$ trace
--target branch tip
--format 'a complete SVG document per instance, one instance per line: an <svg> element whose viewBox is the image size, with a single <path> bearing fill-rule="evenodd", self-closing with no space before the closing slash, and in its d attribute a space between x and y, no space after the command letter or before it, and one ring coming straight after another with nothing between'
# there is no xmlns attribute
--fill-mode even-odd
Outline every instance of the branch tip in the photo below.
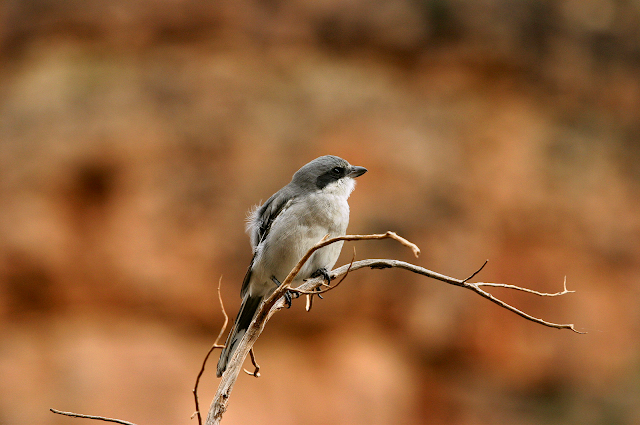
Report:
<svg viewBox="0 0 640 425"><path fill-rule="evenodd" d="M489 260L487 259L480 268L467 278L462 281L461 284L465 284L468 281L474 277L485 267Z"/></svg>
<svg viewBox="0 0 640 425"><path fill-rule="evenodd" d="M587 332L585 331L579 331L575 328L574 324L571 324L569 329L576 333L581 334L587 334Z"/></svg>
<svg viewBox="0 0 640 425"><path fill-rule="evenodd" d="M412 250L415 257L418 258L421 252L421 251L417 245L400 236L396 233L391 231L387 231L385 235L399 242L403 245L408 247Z"/></svg>
<svg viewBox="0 0 640 425"><path fill-rule="evenodd" d="M103 417L102 416L88 415L70 412L55 410L57 409L50 408L49 410L53 413L72 417L83 418L103 421L117 423L123 425L135 425L134 423L118 419Z"/></svg>
<svg viewBox="0 0 640 425"><path fill-rule="evenodd" d="M565 274L564 279L563 288L563 292L560 294L569 293L575 293L575 291L573 290L568 290L567 287L567 278Z"/></svg>

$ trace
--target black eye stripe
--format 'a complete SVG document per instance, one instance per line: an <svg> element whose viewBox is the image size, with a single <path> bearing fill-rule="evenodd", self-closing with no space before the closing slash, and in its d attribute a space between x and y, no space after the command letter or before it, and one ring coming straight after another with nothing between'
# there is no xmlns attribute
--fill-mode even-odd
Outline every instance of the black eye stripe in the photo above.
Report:
<svg viewBox="0 0 640 425"><path fill-rule="evenodd" d="M321 175L316 179L316 186L321 189L331 182L336 181L340 179L346 175L346 168L338 166L333 168Z"/></svg>

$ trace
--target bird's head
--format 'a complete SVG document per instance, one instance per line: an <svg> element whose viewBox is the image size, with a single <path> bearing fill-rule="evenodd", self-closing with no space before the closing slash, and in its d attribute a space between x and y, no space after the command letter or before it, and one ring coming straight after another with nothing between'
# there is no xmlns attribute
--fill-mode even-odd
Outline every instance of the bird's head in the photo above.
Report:
<svg viewBox="0 0 640 425"><path fill-rule="evenodd" d="M344 192L348 197L355 185L355 178L367 172L367 169L363 167L350 165L347 161L339 157L331 155L327 155L315 159L302 167L294 174L292 181L293 184L305 189L315 191L335 191Z"/></svg>

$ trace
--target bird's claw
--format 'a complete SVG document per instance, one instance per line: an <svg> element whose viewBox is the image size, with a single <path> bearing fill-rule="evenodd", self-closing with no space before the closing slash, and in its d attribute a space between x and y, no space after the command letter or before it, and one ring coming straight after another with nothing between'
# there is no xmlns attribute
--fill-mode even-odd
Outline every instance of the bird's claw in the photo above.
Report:
<svg viewBox="0 0 640 425"><path fill-rule="evenodd" d="M299 293L295 291L287 290L284 295L285 303L287 307L287 309L291 308L292 302L293 299L297 299L300 295Z"/></svg>
<svg viewBox="0 0 640 425"><path fill-rule="evenodd" d="M325 281L327 285L329 285L331 281L331 277L328 272L326 268L319 268L309 277L314 278L321 276L322 276ZM316 294L320 299L324 299L320 293L322 290L319 286L313 289L319 293L317 294Z"/></svg>
<svg viewBox="0 0 640 425"><path fill-rule="evenodd" d="M326 268L319 268L309 277L314 278L321 276L323 277L323 278L327 283L327 284L331 282L331 277L328 272Z"/></svg>

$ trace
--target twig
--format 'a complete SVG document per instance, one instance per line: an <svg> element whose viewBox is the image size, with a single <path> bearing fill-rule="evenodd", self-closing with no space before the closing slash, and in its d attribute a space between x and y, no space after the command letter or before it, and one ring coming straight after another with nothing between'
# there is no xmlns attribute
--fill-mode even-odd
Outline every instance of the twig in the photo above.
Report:
<svg viewBox="0 0 640 425"><path fill-rule="evenodd" d="M250 357L253 367L254 365L254 370L255 371L251 372L246 369L243 369L245 373L246 373L251 376L253 376L257 378L260 377L260 367L257 363L256 359L255 358L253 347L249 350Z"/></svg>
<svg viewBox="0 0 640 425"><path fill-rule="evenodd" d="M554 293L545 293L526 288L520 287L513 285L498 283L482 283L484 282L475 283L476 286L481 286L496 287L516 290L540 296L547 297L553 297L576 292L571 290L567 290L566 283L566 275L564 278L564 286L563 291L558 292Z"/></svg>
<svg viewBox="0 0 640 425"><path fill-rule="evenodd" d="M569 329L578 334L584 334L587 332L578 331L573 324L561 324L550 322L544 320L530 315L493 296L493 295L479 288L478 285L466 283L465 287L477 293L487 299L508 310L513 312L522 317L533 322L557 329ZM555 296L564 294L565 292L554 294L547 294L537 293L537 295L546 296ZM523 288L519 288L516 290L523 290L526 292L532 292L526 290ZM511 285L506 287L512 289Z"/></svg>
<svg viewBox="0 0 640 425"><path fill-rule="evenodd" d="M221 287L222 275L220 277L217 290L220 306L225 319L222 327L215 341L207 353L202 363L201 368L197 376L193 390L195 405L195 411L191 418L197 415L198 424L202 425L202 419L199 407L198 388L200 380L204 372L207 361L214 349L219 348L224 348L224 345L220 345L219 341L223 334L228 324L229 319L225 309L221 294Z"/></svg>
<svg viewBox="0 0 640 425"><path fill-rule="evenodd" d="M586 333L576 330L573 324L559 324L545 321L541 319L529 315L506 303L496 298L489 293L479 288L481 286L503 287L507 289L512 289L543 296L553 297L575 292L566 290L566 281L564 291L553 294L547 294L512 285L493 283L471 283L440 274L416 265L397 260L381 259L370 259L356 262L352 267L352 271L365 267L376 268L400 268L457 286L472 290L487 299L513 312L530 321L546 326L559 329L569 329L580 334ZM333 271L337 274L345 271L347 266L343 266Z"/></svg>
<svg viewBox="0 0 640 425"><path fill-rule="evenodd" d="M465 283L470 280L474 277L485 267L489 260L487 259L480 268L467 278L462 281L462 283Z"/></svg>
<svg viewBox="0 0 640 425"><path fill-rule="evenodd" d="M80 414L71 412L61 411L51 408L49 410L54 413L57 414L73 417L90 419L116 423L124 425L136 425L134 423L118 419L104 417L100 416Z"/></svg>

